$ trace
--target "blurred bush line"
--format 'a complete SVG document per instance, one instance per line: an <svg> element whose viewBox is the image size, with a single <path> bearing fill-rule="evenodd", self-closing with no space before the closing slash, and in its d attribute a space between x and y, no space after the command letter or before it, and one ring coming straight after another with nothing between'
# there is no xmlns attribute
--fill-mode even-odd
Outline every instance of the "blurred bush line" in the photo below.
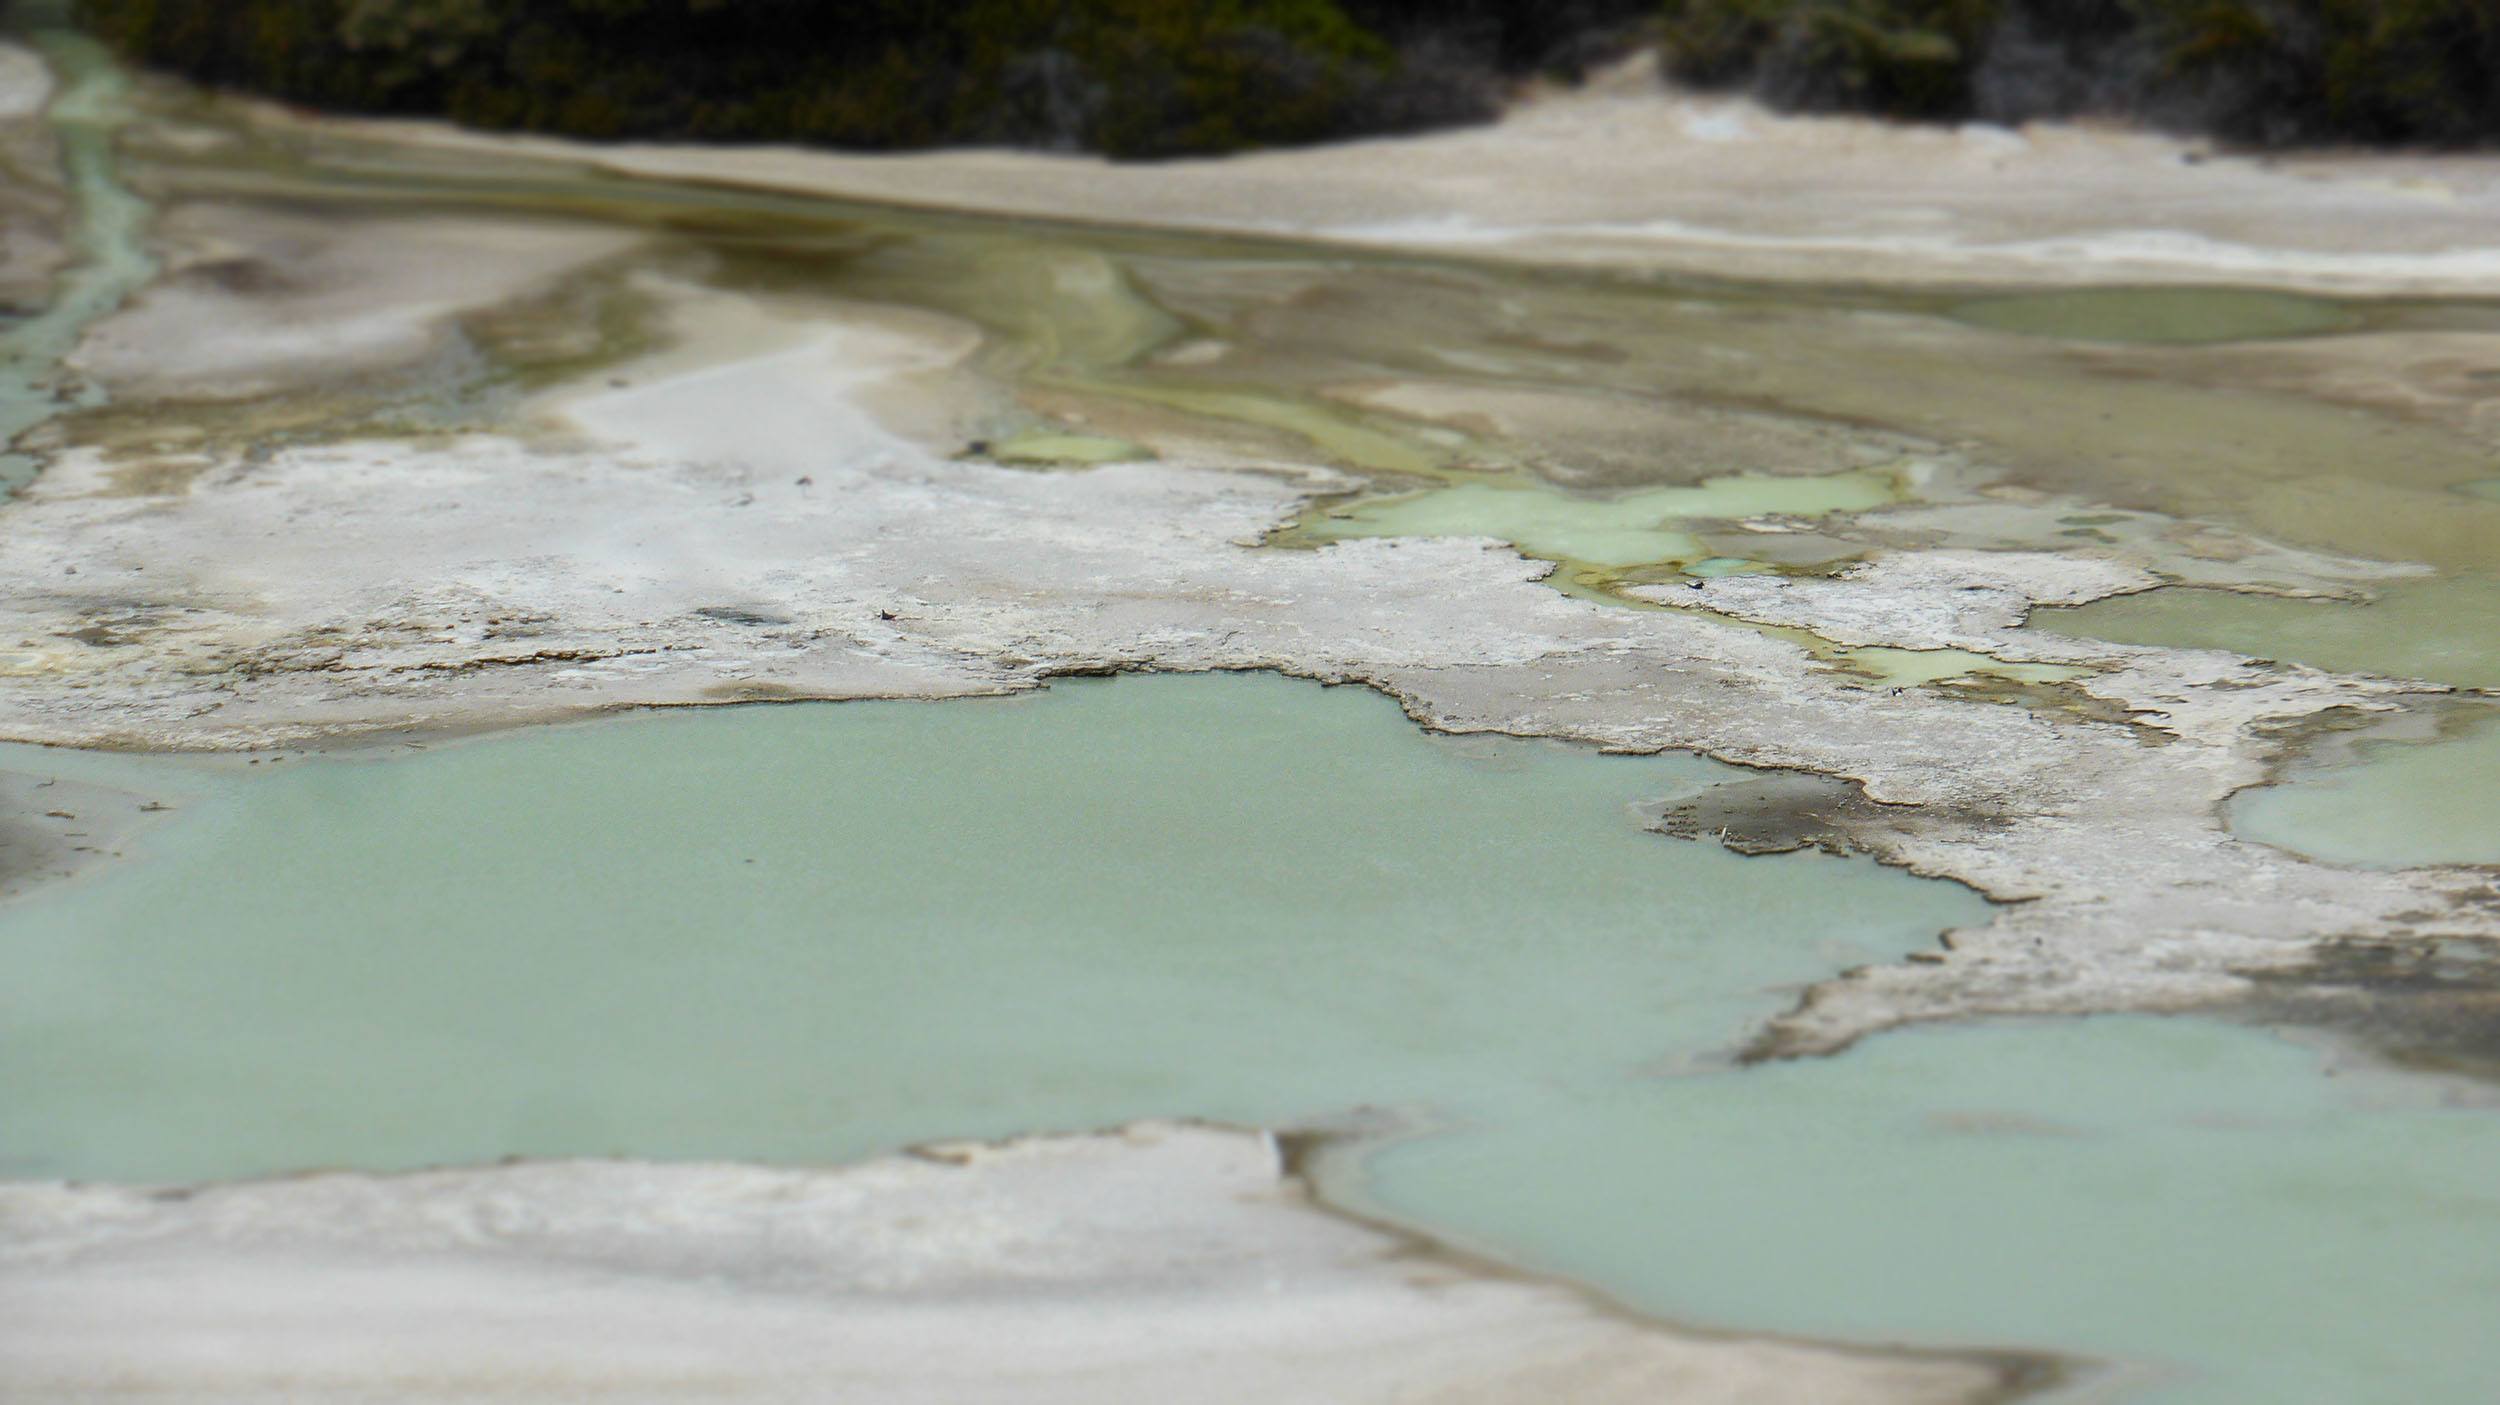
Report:
<svg viewBox="0 0 2500 1405"><path fill-rule="evenodd" d="M1654 0L967 0L951 4L912 0L77 0L78 21L133 58L208 82L317 106L368 112L439 114L478 128L535 130L583 137L802 142L877 150L978 142L1100 151L1130 158L1209 153L1482 120L1496 111L1504 77L1543 66L1572 70L1601 42L1654 13Z"/></svg>
<svg viewBox="0 0 2500 1405"><path fill-rule="evenodd" d="M1666 0L1663 36L1670 72L1690 83L1748 88L1773 105L1791 109L1865 111L1911 118L2008 122L2086 114L2118 115L2260 145L2331 142L2479 145L2500 136L2500 0Z"/></svg>
<svg viewBox="0 0 2500 1405"><path fill-rule="evenodd" d="M994 142L1145 157L1210 153L1449 125L1493 116L1509 79L1534 70L1568 75L1644 36L1661 39L1668 72L1695 85L1746 89L1777 107L1986 122L2107 113L2258 144L2346 141L2464 145L2500 137L2500 0L1440 0L460 0L74 0L79 21L137 60L210 82L329 109L446 116L468 125L588 137L800 142L873 150Z"/></svg>

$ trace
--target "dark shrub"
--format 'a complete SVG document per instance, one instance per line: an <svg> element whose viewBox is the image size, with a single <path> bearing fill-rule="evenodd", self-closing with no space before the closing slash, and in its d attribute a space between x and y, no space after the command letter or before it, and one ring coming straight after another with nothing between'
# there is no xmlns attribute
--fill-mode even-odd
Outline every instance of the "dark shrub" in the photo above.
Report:
<svg viewBox="0 0 2500 1405"><path fill-rule="evenodd" d="M1670 71L1695 84L1748 87L1780 106L1861 110L1906 117L2013 121L2090 112L2128 115L2262 143L2343 140L2461 145L2500 139L2500 0L1666 0L1663 15Z"/></svg>
<svg viewBox="0 0 2500 1405"><path fill-rule="evenodd" d="M1599 18L1645 11L1648 0L1574 0L1542 8L1515 0L1465 0L1446 8L1405 0L974 0L942 6L913 0L78 0L82 21L125 52L201 79L312 104L366 111L446 114L465 123L603 138L672 136L711 140L801 140L871 148L976 141L1090 147L1132 157L1215 151L1486 117L1494 110L1495 74L1518 55L1543 55Z"/></svg>

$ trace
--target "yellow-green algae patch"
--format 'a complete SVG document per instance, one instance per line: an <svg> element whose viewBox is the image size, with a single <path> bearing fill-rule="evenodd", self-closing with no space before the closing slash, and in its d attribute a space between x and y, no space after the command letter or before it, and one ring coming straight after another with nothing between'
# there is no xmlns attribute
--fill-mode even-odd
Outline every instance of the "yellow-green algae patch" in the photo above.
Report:
<svg viewBox="0 0 2500 1405"><path fill-rule="evenodd" d="M2413 412L2414 374L2338 337L2310 340L2322 364L2295 372L2250 362L2251 350L2347 322L2381 331L2404 308L2231 289L2074 290L1962 300L1969 317L2045 329L2049 338L1936 323L1953 301L1869 291L1755 290L1497 270L1449 258L1373 258L1237 239L1029 225L1007 230L955 216L873 209L853 203L595 176L546 162L429 156L306 132L243 128L229 153L172 152L149 176L180 191L245 188L312 199L473 205L625 220L718 249L753 252L750 269L784 291L910 303L971 318L999 335L1002 379L1113 400L1129 389L1214 393L1183 411L1216 422L1276 426L1273 402L1321 399L1382 378L1533 378L1588 400L1587 424L1546 422L1525 456L1631 487L1762 465L1759 443L1731 455L1732 438L1620 446L1609 402L1708 404L1953 444L2020 481L2088 498L2240 525L2266 537L2401 560L2465 566L2490 561L2497 506L2451 490L2490 475L2488 446L2438 415ZM1326 451L1345 467L1431 474L1450 459L1417 435ZM1153 357L1212 339L1235 349L1215 364ZM2351 396L2394 375L2405 404ZM2437 501L2484 511L2424 514ZM1155 440L1105 421L1108 435Z"/></svg>
<svg viewBox="0 0 2500 1405"><path fill-rule="evenodd" d="M1701 578L1775 570L1769 563L1717 555L1695 524L1761 517L1814 518L1881 508L1905 500L1904 478L1897 472L1869 469L1814 476L1722 475L1689 486L1653 488L1597 498L1527 475L1475 476L1410 493L1363 498L1315 509L1275 539L1275 544L1300 546L1366 538L1479 536L1504 540L1528 556L1558 564L1547 584L1575 598L1610 605L1679 606L1633 600L1621 588L1677 575ZM1805 630L1730 622L1797 643L1821 662L1884 687L1922 686L1987 677L2042 686L2070 682L2093 672L2083 667L2009 661L1968 650L1839 645Z"/></svg>
<svg viewBox="0 0 2500 1405"><path fill-rule="evenodd" d="M2030 336L2117 343L2190 344L2273 339L2324 334L2355 327L2361 320L2351 308L2324 299L2271 290L2216 287L2113 287L2013 293L1971 299L1949 308L1949 316L1971 325Z"/></svg>
<svg viewBox="0 0 2500 1405"><path fill-rule="evenodd" d="M989 445L986 457L999 462L1033 464L1101 464L1154 459L1154 452L1127 440L1052 430L1033 430L1013 435Z"/></svg>
<svg viewBox="0 0 2500 1405"><path fill-rule="evenodd" d="M890 232L868 250L843 257L793 263L783 276L829 291L852 291L960 315L993 331L1027 373L1084 374L1125 367L1186 333L1187 327L1140 293L1121 263L1104 252L1025 233Z"/></svg>
<svg viewBox="0 0 2500 1405"><path fill-rule="evenodd" d="M1362 417L1311 398L1269 388L1215 388L1118 380L1062 381L1058 382L1107 396L1181 411L1198 417L1284 432L1310 445L1326 462L1357 470L1413 475L1438 475L1446 469L1451 455L1414 433L1398 433L1378 427Z"/></svg>
<svg viewBox="0 0 2500 1405"><path fill-rule="evenodd" d="M2094 671L2088 667L2009 661L1973 651L1947 648L1915 649L1885 646L1834 647L1826 657L1836 666L1893 686L1920 686L1982 676L2043 685L2070 682L2090 675Z"/></svg>
<svg viewBox="0 0 2500 1405"><path fill-rule="evenodd" d="M1990 679L2045 688L2074 681L2096 672L2092 667L2012 661L1975 651L1952 648L1916 649L1892 646L1843 645L1799 626L1772 624L1719 613L1700 600L1688 605L1674 598L1683 592L1631 594L1626 587L1656 585L1662 572L1622 572L1566 559L1545 582L1567 596L1600 605L1651 610L1694 610L1732 627L1796 645L1818 664L1877 689L1972 683ZM1765 563L1710 558L1678 573L1706 577L1776 570Z"/></svg>
<svg viewBox="0 0 2500 1405"><path fill-rule="evenodd" d="M1663 487L1598 498L1579 494L1549 482L1524 477L1458 482L1401 495L1370 498L1317 511L1300 524L1299 536L1313 543L1375 537L1479 536L1505 540L1529 556L1606 570L1672 563L1713 563L1712 574L1724 573L1729 565L1697 537L1693 522L1769 516L1813 517L1878 508L1903 500L1899 477L1879 471L1854 471L1813 477L1736 474L1710 478L1689 487Z"/></svg>
<svg viewBox="0 0 2500 1405"><path fill-rule="evenodd" d="M1563 1092L1530 1116L1322 1160L1321 1184L1333 1197L1604 1290L1635 1307L1691 1322L1773 1322L1815 1336L1887 1343L1995 1341L2047 1344L2129 1364L2072 1398L2145 1404L2483 1405L2500 1373L2493 1266L2500 1247L2500 1119L2453 1084L2322 1065L2317 1052L2263 1031L2178 1016L1920 1028L1881 1036L1836 1057L1620 1084L1596 1093Z"/></svg>

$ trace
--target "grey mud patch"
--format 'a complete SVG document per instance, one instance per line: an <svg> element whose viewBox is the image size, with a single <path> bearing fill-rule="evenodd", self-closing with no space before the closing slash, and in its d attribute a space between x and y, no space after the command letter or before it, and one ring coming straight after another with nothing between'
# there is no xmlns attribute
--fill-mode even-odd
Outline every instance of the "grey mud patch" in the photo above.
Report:
<svg viewBox="0 0 2500 1405"><path fill-rule="evenodd" d="M1656 831L1678 839L1712 842L1746 855L1773 855L1815 849L1838 856L1881 855L1897 851L1903 839L1935 822L1927 807L1887 804L1868 798L1863 782L1800 771L1775 771L1717 786L1662 808L1652 826ZM1957 818L1966 827L1982 830L2007 824L2005 818L1966 813Z"/></svg>
<svg viewBox="0 0 2500 1405"><path fill-rule="evenodd" d="M150 797L30 770L0 770L0 899L15 898L39 886L73 878L90 869L124 858L124 846L174 808Z"/></svg>
<svg viewBox="0 0 2500 1405"><path fill-rule="evenodd" d="M2210 1013L2265 1026L2319 1030L2404 1068L2463 1076L2500 1086L2500 953L2483 944L2432 940L2400 940L2358 937L2321 943L2306 960L2293 966L2246 971L2250 995L2215 1007ZM2500 880L2495 880L2476 900L2500 912Z"/></svg>

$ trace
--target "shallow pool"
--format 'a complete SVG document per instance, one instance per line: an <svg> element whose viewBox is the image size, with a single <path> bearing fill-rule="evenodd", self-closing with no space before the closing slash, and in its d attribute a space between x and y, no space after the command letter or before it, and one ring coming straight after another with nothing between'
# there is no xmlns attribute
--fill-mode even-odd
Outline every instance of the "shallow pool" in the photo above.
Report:
<svg viewBox="0 0 2500 1405"><path fill-rule="evenodd" d="M924 1138L1092 1128L1153 1114L1276 1124L1379 1105L1436 1118L1531 1106L1559 1083L1607 1083L1652 1060L1728 1047L1799 984L1932 943L1942 928L1986 920L1986 904L1960 887L1819 856L1750 859L1645 832L1634 809L1737 773L1697 759L1608 757L1554 743L1428 737L1384 697L1260 674L1060 682L1039 696L957 702L814 704L634 715L383 758L224 762L5 749L0 765L54 770L180 806L127 863L34 895L0 917L0 1140L10 1175L155 1180L232 1176L320 1165L391 1167L566 1153L829 1161Z"/></svg>
<svg viewBox="0 0 2500 1405"><path fill-rule="evenodd" d="M2051 632L2140 646L2218 649L2340 672L2429 681L2474 689L2500 690L2500 577L2483 574L2443 574L2403 579L2373 587L2374 598L2367 603L2245 594L2213 589L2169 588L2109 598L2078 606L2035 610L2029 625Z"/></svg>
<svg viewBox="0 0 2500 1405"><path fill-rule="evenodd" d="M2500 708L2480 705L2453 710L2432 720L2397 719L2425 734L2404 739L2363 737L2348 748L2335 748L2335 759L2298 766L2279 783L2241 792L2227 807L2228 822L2238 835L2331 863L2372 868L2397 868L2441 864L2500 864Z"/></svg>
<svg viewBox="0 0 2500 1405"><path fill-rule="evenodd" d="M384 755L180 759L0 748L0 767L60 777L81 809L171 804L109 864L0 908L0 1174L151 1181L580 1154L829 1162L920 1139L1090 1128L1158 1114L1339 1131L1315 1165L1325 1194L1687 1321L1878 1342L2047 1349L2120 1363L2087 1379L2097 1399L2468 1402L2500 1369L2483 1327L2500 1306L2500 1121L2435 1081L2325 1077L2315 1054L2253 1029L2143 1018L1904 1032L1832 1059L1737 1069L1723 1055L1806 982L1922 947L1989 910L1964 888L1816 854L1754 859L1645 832L1649 807L1738 774L1693 757L1609 757L1549 742L1426 736L1381 696L1258 674L1063 681L1035 696L940 703L811 704L645 713Z"/></svg>
<svg viewBox="0 0 2500 1405"><path fill-rule="evenodd" d="M2414 1405L2489 1401L2499 1377L2500 1117L2433 1080L2331 1070L2315 1051L2261 1031L2183 1018L2118 1017L1905 1031L1881 1037L1841 1058L1622 1084L1597 1094L1557 1096L1528 1116L1353 1156L1334 1187L1357 1203L1610 1290L1637 1307L1687 1320L1782 1327L1840 1339L2047 1344L2128 1364L2082 1385L2075 1397L2206 1405Z"/></svg>

